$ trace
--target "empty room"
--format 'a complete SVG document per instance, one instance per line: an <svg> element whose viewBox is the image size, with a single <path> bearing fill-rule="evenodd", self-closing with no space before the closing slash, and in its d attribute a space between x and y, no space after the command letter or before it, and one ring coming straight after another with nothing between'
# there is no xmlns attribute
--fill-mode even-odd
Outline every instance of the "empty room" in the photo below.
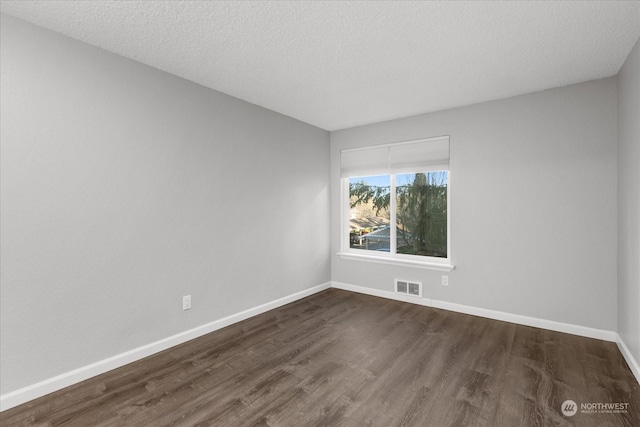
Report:
<svg viewBox="0 0 640 427"><path fill-rule="evenodd" d="M0 426L640 426L640 1L4 1L0 4Z"/></svg>

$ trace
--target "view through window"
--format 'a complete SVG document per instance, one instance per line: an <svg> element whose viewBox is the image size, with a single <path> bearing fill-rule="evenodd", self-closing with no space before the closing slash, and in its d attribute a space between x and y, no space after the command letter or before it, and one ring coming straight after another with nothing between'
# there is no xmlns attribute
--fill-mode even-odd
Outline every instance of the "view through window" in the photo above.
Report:
<svg viewBox="0 0 640 427"><path fill-rule="evenodd" d="M349 178L349 235L350 248L410 255L446 258L448 254L447 241L447 219L448 171L444 170L389 175L354 177Z"/></svg>
<svg viewBox="0 0 640 427"><path fill-rule="evenodd" d="M391 196L390 175L377 176L350 178L349 183L350 223L350 248L389 252L391 247L390 222L390 204Z"/></svg>

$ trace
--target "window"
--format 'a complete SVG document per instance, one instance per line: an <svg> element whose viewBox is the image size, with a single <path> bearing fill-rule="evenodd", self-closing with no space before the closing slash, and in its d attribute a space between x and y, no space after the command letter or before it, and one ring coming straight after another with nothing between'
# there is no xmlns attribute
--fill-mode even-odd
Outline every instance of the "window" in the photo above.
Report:
<svg viewBox="0 0 640 427"><path fill-rule="evenodd" d="M341 151L341 170L343 185L343 198L345 222L342 257L358 257L385 262L439 267L450 271L449 218L449 137L427 139Z"/></svg>

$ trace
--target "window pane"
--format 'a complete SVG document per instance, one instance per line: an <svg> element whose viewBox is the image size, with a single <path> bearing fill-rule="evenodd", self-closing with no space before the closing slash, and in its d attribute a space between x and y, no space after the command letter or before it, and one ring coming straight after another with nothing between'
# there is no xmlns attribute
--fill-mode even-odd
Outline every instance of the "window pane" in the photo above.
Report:
<svg viewBox="0 0 640 427"><path fill-rule="evenodd" d="M396 191L397 253L406 254L447 258L447 197L448 171L438 171L407 174L400 174L396 176Z"/></svg>
<svg viewBox="0 0 640 427"><path fill-rule="evenodd" d="M350 248L390 252L390 175L351 178L349 180L349 194L350 212L349 216L350 232Z"/></svg>

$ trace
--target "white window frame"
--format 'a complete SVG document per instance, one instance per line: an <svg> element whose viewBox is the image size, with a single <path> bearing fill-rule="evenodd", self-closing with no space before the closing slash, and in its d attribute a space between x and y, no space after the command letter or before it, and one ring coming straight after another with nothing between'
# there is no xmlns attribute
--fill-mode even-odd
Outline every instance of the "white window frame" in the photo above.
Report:
<svg viewBox="0 0 640 427"><path fill-rule="evenodd" d="M447 192L447 258L427 256L403 254L396 253L397 245L396 216L396 174L383 174L390 177L390 189L391 193L390 202L390 252L371 251L364 249L350 248L350 198L349 177L341 178L341 250L337 255L343 259L355 260L395 265L408 266L443 271L450 271L454 269L451 259L451 180L451 171L448 167ZM403 142L407 143L428 141L428 139ZM423 171L418 170L412 173L419 173ZM390 147L395 144L386 144Z"/></svg>

